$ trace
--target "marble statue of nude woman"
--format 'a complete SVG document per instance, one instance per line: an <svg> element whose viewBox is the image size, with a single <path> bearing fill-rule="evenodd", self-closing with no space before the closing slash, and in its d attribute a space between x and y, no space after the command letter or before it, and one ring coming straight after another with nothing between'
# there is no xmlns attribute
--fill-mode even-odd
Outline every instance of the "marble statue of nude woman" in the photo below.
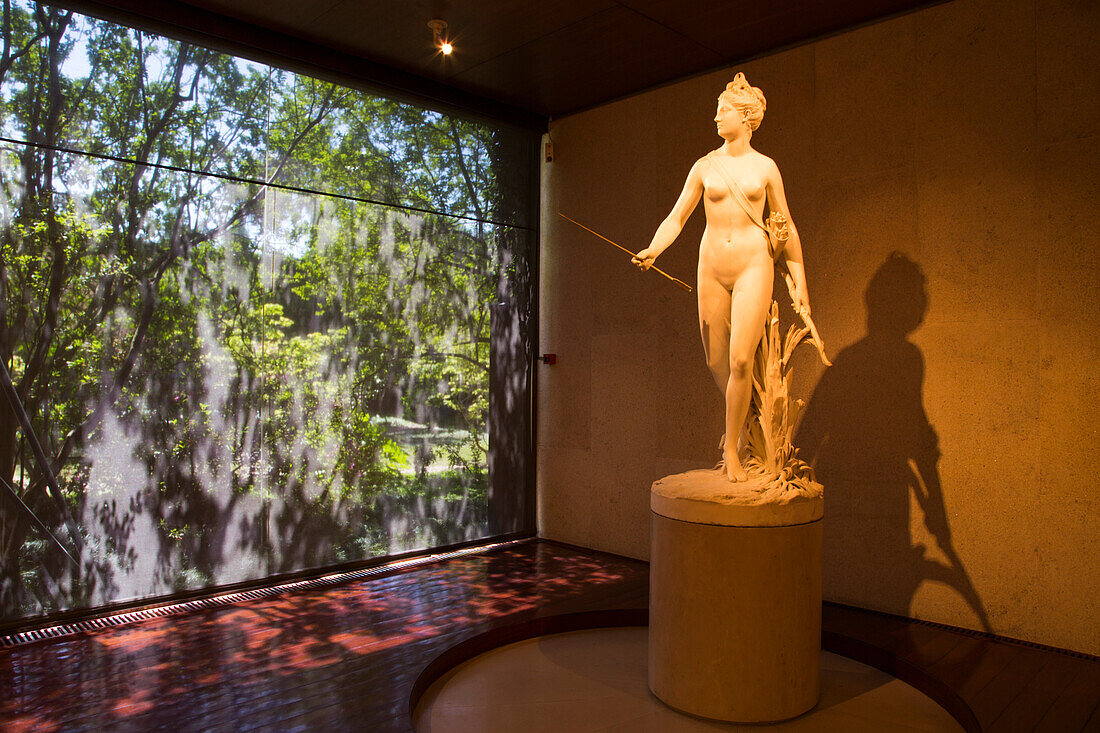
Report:
<svg viewBox="0 0 1100 733"><path fill-rule="evenodd" d="M794 306L808 324L810 311L800 240L789 214L780 173L774 161L751 147L751 137L762 121L766 103L761 89L750 86L741 72L719 96L715 120L723 145L696 161L688 175L682 193L646 248L634 255L633 262L644 271L652 267L657 257L674 242L702 196L707 224L700 245L698 265L698 315L706 362L725 401L725 435L722 441L722 464L727 478L734 483L749 479L738 455L738 439L746 423L752 390L753 357L763 335L771 304L776 261L781 257L789 273L788 281ZM769 213L768 221L763 220L765 206Z"/></svg>

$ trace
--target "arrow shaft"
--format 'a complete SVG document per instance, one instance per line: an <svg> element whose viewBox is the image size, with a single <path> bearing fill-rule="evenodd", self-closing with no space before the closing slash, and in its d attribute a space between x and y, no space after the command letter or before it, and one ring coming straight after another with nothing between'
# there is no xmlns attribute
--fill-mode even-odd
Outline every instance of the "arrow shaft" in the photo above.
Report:
<svg viewBox="0 0 1100 733"><path fill-rule="evenodd" d="M635 253L622 246L590 228L559 212L559 215L608 243L633 257Z"/></svg>
<svg viewBox="0 0 1100 733"><path fill-rule="evenodd" d="M622 251L634 258L636 253L622 246L590 228L559 212L559 216L569 221ZM672 276L655 266L651 266L650 268L678 285L690 293L692 290L691 286L681 280Z"/></svg>

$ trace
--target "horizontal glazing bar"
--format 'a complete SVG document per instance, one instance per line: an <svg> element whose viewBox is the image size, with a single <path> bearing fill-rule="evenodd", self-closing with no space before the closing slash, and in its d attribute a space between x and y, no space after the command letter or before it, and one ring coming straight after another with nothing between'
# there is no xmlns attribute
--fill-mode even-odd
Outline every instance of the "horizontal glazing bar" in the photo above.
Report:
<svg viewBox="0 0 1100 733"><path fill-rule="evenodd" d="M0 143L7 143L28 146L33 148L83 156L103 160L208 177L235 183L251 184L269 188L351 201L418 213L436 215L453 219L468 221L506 228L527 231L534 231L533 227L511 224L495 220L445 212L438 210L325 191L237 176L193 169L169 164L145 161L76 149L33 142L0 136Z"/></svg>

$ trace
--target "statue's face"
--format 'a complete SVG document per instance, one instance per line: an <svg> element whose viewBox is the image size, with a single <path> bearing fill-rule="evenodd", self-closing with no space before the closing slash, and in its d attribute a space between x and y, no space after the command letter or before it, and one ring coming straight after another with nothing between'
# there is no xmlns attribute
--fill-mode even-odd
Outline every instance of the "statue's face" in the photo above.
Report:
<svg viewBox="0 0 1100 733"><path fill-rule="evenodd" d="M718 102L716 114L714 120L716 122L718 135L724 139L728 140L734 138L741 132L741 128L745 125L744 115L741 111L727 102L721 100Z"/></svg>

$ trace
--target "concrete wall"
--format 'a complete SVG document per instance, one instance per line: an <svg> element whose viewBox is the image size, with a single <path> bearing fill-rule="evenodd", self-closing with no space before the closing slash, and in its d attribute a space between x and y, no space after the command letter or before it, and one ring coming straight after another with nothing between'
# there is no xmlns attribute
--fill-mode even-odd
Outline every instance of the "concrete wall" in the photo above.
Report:
<svg viewBox="0 0 1100 733"><path fill-rule="evenodd" d="M836 366L825 372L808 347L796 360L796 388L810 404L798 441L826 486L825 598L1100 654L1100 505L1098 487L1100 240L1097 230L1100 158L1099 5L1081 0L958 0L738 66L768 97L768 112L753 144L778 162L804 246L812 306ZM556 216L563 211L634 250L643 248L672 204L693 161L719 144L712 121L716 96L735 69L688 80L558 121L552 127L557 159L543 169L541 350L558 354L556 366L539 366L539 524L545 537L641 558L648 557L648 485L660 476L716 462L723 403L703 364L693 297L653 273L641 274L621 254ZM703 222L701 206L677 242L657 265L692 283Z"/></svg>

